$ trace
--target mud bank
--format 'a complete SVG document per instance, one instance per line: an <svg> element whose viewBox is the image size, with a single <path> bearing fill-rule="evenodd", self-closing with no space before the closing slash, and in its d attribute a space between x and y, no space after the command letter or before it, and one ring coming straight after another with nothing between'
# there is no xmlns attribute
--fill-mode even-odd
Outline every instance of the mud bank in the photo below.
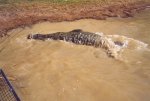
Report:
<svg viewBox="0 0 150 101"><path fill-rule="evenodd" d="M95 3L93 4L84 4L86 5L78 4L70 4L66 5L52 4L32 4L32 6L20 4L19 5L7 6L0 6L0 37L6 36L7 31L19 27L29 26L38 22L43 21L57 22L64 21L72 21L82 19L93 19L104 20L109 17L120 17L122 18L133 17L135 13L137 13L149 7L150 7L150 3L146 2L138 2L134 3L129 3L123 4L125 3L120 3L105 5L100 5Z"/></svg>

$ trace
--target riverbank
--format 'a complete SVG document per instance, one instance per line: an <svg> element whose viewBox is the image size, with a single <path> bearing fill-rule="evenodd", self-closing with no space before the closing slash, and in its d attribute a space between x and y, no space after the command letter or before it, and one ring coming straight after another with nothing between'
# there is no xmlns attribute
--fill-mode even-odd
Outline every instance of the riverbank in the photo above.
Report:
<svg viewBox="0 0 150 101"><path fill-rule="evenodd" d="M38 22L43 21L57 22L64 21L72 21L82 19L93 19L104 20L108 18L109 17L118 17L125 18L134 16L134 14L139 12L150 6L150 3L148 2L135 1L133 2L123 2L119 1L106 3L100 3L97 1L93 2L86 2L82 3L78 2L74 3L40 3L36 2L32 3L17 3L0 5L0 37L6 36L7 31L19 27L29 26Z"/></svg>

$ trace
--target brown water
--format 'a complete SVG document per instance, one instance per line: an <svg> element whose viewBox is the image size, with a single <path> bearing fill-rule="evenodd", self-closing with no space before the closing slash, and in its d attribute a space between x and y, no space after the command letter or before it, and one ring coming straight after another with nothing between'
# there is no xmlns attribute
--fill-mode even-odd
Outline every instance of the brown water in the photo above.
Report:
<svg viewBox="0 0 150 101"><path fill-rule="evenodd" d="M112 35L116 34L121 35L135 39L145 43L150 44L150 10L146 10L132 18L123 19L119 18L112 18L105 21L101 21L89 19L75 21L73 22L65 22L53 23L45 22L34 25L30 27L16 29L9 32L10 36L6 38L1 39L0 46L0 65L4 70L13 84L19 96L21 97L22 101L150 101L150 51L147 49L136 49L138 45L135 41L131 41L129 46L121 53L121 61L108 57L104 51L100 49L87 46L77 45L60 41L43 41L27 40L26 37L28 34L35 33L49 33L61 31L69 31L73 29L79 28L90 32L101 32Z"/></svg>

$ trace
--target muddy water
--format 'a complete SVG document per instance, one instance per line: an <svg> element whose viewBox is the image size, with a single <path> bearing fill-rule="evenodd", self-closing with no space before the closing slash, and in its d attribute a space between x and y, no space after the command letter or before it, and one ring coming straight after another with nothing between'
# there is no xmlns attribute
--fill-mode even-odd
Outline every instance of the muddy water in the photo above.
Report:
<svg viewBox="0 0 150 101"><path fill-rule="evenodd" d="M59 41L43 41L27 40L26 37L28 34L35 33L49 33L61 31L69 31L76 28L81 29L92 32L102 32L108 35L112 35L116 34L121 35L135 39L145 43L150 44L150 10L146 10L132 18L123 19L119 18L112 18L105 21L91 20L80 20L72 22L66 22L52 23L46 22L37 24L29 27L16 29L9 32L10 36L6 38L1 39L0 46L0 65L4 70L13 84L19 96L21 97L22 101L150 101L150 53L149 49L137 49L138 43L131 42L129 46L121 53L121 60L114 59L108 57L104 51L100 49L87 46L75 45L70 43Z"/></svg>

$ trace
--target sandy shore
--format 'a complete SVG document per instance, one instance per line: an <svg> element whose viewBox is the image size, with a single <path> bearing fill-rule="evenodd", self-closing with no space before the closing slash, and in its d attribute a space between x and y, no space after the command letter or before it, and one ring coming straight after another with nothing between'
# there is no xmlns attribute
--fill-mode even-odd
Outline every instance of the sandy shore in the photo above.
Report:
<svg viewBox="0 0 150 101"><path fill-rule="evenodd" d="M137 13L143 10L148 7L150 7L150 3L146 2L142 2L126 3L118 3L120 2L116 3L104 5L101 5L97 3L89 3L82 5L84 4L43 4L39 3L27 4L14 4L10 6L11 5L1 5L0 8L0 37L6 36L7 35L6 33L10 30L19 27L29 26L38 22L43 21L57 22L64 21L72 21L80 19L93 19L104 20L109 17L123 17L121 18L133 17L135 13Z"/></svg>

